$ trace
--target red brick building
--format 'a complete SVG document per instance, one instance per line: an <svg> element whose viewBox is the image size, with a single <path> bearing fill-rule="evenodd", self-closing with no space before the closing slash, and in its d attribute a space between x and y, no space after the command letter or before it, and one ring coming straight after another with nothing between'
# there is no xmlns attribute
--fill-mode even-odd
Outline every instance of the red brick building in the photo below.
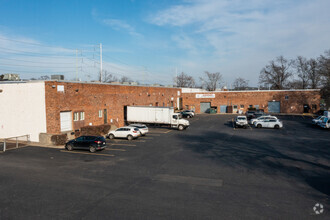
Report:
<svg viewBox="0 0 330 220"><path fill-rule="evenodd" d="M311 113L319 110L320 104L320 99L321 99L319 90L275 90L267 91L263 90L259 91L226 91L204 92L198 91L191 89L182 89L183 101L184 108L190 108L195 109L196 113L205 112L205 109L212 107L216 108L218 113L226 113L228 110L228 106L231 106L232 112L235 113L239 110L246 111L250 108L262 109L266 112L281 113L302 113L307 112Z"/></svg>
<svg viewBox="0 0 330 220"><path fill-rule="evenodd" d="M114 85L103 83L71 82L66 81L33 81L29 82L8 82L0 83L0 101L11 108L0 108L0 138L12 137L22 135L30 135L32 141L39 141L40 133L57 134L79 130L82 126L108 124L113 124L117 126L123 126L125 121L125 106L137 105L150 106L164 106L182 109L195 109L196 113L208 112L210 108L217 109L217 113L235 113L239 111L245 112L248 108L264 109L265 112L280 113L293 113L316 112L320 106L320 97L319 90L297 90L265 91L222 91L208 92L198 89L121 85Z"/></svg>

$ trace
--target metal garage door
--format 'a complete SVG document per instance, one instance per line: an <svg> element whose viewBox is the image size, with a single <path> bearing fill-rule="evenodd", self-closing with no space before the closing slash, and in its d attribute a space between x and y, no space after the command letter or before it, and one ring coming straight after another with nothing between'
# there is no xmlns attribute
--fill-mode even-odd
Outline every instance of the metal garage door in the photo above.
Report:
<svg viewBox="0 0 330 220"><path fill-rule="evenodd" d="M272 102L268 102L268 112L271 113L280 113L280 102L278 101L270 101Z"/></svg>
<svg viewBox="0 0 330 220"><path fill-rule="evenodd" d="M201 113L207 113L211 110L209 110L211 107L211 103L209 102L201 102L200 105Z"/></svg>
<svg viewBox="0 0 330 220"><path fill-rule="evenodd" d="M220 108L220 113L226 113L227 111L227 105L221 105Z"/></svg>
<svg viewBox="0 0 330 220"><path fill-rule="evenodd" d="M71 131L72 129L72 116L71 112L60 112L60 122L61 132L66 131Z"/></svg>

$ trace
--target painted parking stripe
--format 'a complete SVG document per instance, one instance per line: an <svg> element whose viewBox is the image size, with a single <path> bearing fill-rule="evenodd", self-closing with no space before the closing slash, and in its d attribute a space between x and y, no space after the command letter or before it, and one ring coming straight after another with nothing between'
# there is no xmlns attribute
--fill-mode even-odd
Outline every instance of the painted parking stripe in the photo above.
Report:
<svg viewBox="0 0 330 220"><path fill-rule="evenodd" d="M105 148L105 150L112 151L127 151L124 149L119 149L109 148Z"/></svg>
<svg viewBox="0 0 330 220"><path fill-rule="evenodd" d="M151 136L149 135L154 136L160 136L160 134L158 134L148 133L148 136Z"/></svg>
<svg viewBox="0 0 330 220"><path fill-rule="evenodd" d="M137 145L131 144L120 144L112 143L109 145L114 146L135 146Z"/></svg>
<svg viewBox="0 0 330 220"><path fill-rule="evenodd" d="M113 157L116 155L108 154L102 154L94 153L80 152L74 151L60 150L62 152L69 153L78 154L91 155L102 156L106 156Z"/></svg>
<svg viewBox="0 0 330 220"><path fill-rule="evenodd" d="M153 137L140 137L143 139L153 139Z"/></svg>

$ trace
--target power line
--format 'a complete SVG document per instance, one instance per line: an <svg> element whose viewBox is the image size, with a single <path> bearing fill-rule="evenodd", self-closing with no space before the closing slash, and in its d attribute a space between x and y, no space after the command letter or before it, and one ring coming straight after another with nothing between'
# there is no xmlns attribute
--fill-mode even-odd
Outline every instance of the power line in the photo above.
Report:
<svg viewBox="0 0 330 220"><path fill-rule="evenodd" d="M12 66L16 67L14 66L30 67L46 68L66 68L71 69L76 67L69 67L53 66L47 66L49 65L45 66L33 66L29 65L13 64L6 64L0 63L0 66Z"/></svg>
<svg viewBox="0 0 330 220"><path fill-rule="evenodd" d="M9 60L22 62L37 63L57 64L72 64L72 65L75 63L71 63L55 62L45 62L39 61L23 60L19 59L7 58L0 57L0 60Z"/></svg>

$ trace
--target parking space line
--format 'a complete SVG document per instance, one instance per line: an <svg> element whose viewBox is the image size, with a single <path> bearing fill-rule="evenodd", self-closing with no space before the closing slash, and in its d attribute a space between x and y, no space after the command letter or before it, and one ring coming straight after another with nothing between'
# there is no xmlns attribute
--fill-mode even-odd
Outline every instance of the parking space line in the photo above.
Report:
<svg viewBox="0 0 330 220"><path fill-rule="evenodd" d="M138 140L135 142L147 142L144 140Z"/></svg>
<svg viewBox="0 0 330 220"><path fill-rule="evenodd" d="M114 151L127 151L124 149L119 149L109 148L105 148L105 150Z"/></svg>
<svg viewBox="0 0 330 220"><path fill-rule="evenodd" d="M114 143L116 144L111 143L110 145L113 146L137 146L133 144L118 144Z"/></svg>
<svg viewBox="0 0 330 220"><path fill-rule="evenodd" d="M108 154L104 154L92 153L82 152L72 151L60 150L60 152L68 153L79 154L90 155L105 156L113 157L116 155Z"/></svg>
<svg viewBox="0 0 330 220"><path fill-rule="evenodd" d="M153 139L153 137L140 137L143 139Z"/></svg>
<svg viewBox="0 0 330 220"><path fill-rule="evenodd" d="M160 136L160 134L156 134L148 133L148 136L152 135L153 136Z"/></svg>
<svg viewBox="0 0 330 220"><path fill-rule="evenodd" d="M168 133L172 131L173 130L170 130L163 133Z"/></svg>

